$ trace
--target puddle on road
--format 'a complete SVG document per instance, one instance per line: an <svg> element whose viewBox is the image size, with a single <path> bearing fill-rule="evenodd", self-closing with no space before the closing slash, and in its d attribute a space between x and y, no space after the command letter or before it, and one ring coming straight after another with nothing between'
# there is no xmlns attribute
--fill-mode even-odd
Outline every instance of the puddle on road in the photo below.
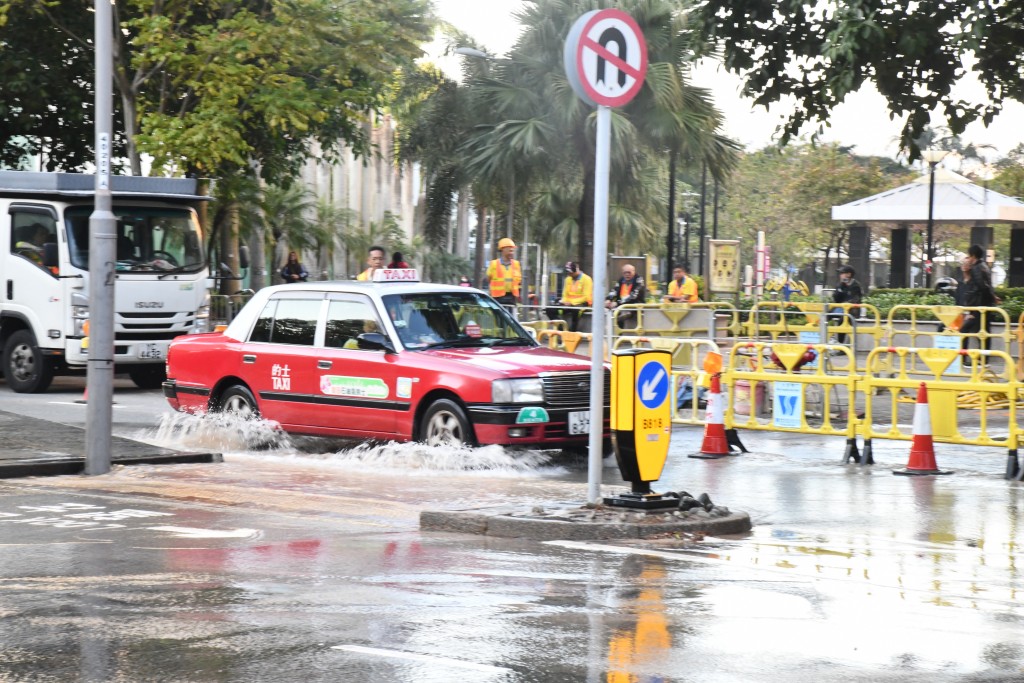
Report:
<svg viewBox="0 0 1024 683"><path fill-rule="evenodd" d="M222 414L192 415L177 413L164 416L156 430L146 430L142 436L155 445L178 449L217 450L229 457L238 456L260 460L332 467L352 471L430 474L474 474L524 476L555 476L586 467L586 459L575 456L563 456L560 451L546 451L523 449L508 449L498 446L470 447L430 446L422 443L360 442L291 436L277 429L275 423L263 420L246 420Z"/></svg>

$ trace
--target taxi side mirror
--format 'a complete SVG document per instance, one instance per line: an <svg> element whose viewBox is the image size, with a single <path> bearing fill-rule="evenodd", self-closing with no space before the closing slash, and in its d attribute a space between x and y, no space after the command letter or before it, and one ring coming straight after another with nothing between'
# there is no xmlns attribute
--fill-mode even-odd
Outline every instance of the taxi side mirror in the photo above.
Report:
<svg viewBox="0 0 1024 683"><path fill-rule="evenodd" d="M388 353L396 353L396 349L387 336L378 332L369 332L360 334L356 337L358 348L366 350L382 350Z"/></svg>

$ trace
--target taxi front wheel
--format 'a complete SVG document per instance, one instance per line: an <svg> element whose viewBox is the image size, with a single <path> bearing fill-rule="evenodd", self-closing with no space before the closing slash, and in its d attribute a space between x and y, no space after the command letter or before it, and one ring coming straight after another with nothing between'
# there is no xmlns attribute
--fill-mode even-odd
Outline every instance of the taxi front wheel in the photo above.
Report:
<svg viewBox="0 0 1024 683"><path fill-rule="evenodd" d="M422 441L432 446L445 445L474 445L474 440L471 425L465 412L459 404L449 399L439 399L431 404L424 415L420 432Z"/></svg>
<svg viewBox="0 0 1024 683"><path fill-rule="evenodd" d="M259 413L256 401L253 395L245 386L239 385L235 385L230 387L223 393L218 402L218 408L220 412L231 414L246 419L254 419L259 417Z"/></svg>

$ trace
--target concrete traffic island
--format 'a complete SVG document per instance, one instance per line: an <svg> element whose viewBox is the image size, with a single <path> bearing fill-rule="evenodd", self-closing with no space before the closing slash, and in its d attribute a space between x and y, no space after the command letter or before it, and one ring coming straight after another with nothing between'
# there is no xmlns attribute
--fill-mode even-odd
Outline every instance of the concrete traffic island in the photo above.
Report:
<svg viewBox="0 0 1024 683"><path fill-rule="evenodd" d="M716 535L744 533L752 528L749 515L744 512L734 512L723 506L714 505L709 509L646 511L603 505L574 506L565 505L538 506L528 509L503 506L445 511L425 510L420 513L420 530L463 533L512 538L519 537L541 541L567 540L652 539L670 537L677 534Z"/></svg>

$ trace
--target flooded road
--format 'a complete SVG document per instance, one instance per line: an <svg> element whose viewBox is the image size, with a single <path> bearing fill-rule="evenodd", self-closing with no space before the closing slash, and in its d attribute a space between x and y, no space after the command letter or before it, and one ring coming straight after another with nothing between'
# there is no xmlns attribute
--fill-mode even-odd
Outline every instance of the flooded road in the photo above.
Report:
<svg viewBox="0 0 1024 683"><path fill-rule="evenodd" d="M120 468L102 477L61 477L0 482L0 681L622 681L1024 681L1022 582L1018 566L1024 488L1003 478L1005 451L937 447L937 462L953 476L922 478L893 477L891 470L906 465L908 444L875 442L876 466L841 465L843 440L768 434L743 435L751 454L714 461L686 458L700 444L701 430L676 427L669 463L656 489L710 494L716 503L749 512L755 528L744 537L658 540L649 543L547 542L418 531L419 510L514 504L528 507L582 501L586 494L586 462L556 453L434 449L419 445L345 446L279 438L257 429L172 415L138 436L161 445L226 449L224 464ZM605 494L626 488L613 465L604 470Z"/></svg>

